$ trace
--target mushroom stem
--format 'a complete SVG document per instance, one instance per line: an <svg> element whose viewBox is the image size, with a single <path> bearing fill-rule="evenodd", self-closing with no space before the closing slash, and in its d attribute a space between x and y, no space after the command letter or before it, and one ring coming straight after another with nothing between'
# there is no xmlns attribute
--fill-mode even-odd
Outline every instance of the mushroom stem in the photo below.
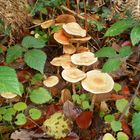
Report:
<svg viewBox="0 0 140 140"><path fill-rule="evenodd" d="M95 105L96 95L97 94L93 94L91 103L91 107L90 110L93 111Z"/></svg>
<svg viewBox="0 0 140 140"><path fill-rule="evenodd" d="M79 41L76 45L77 49L80 45L80 44Z"/></svg>
<svg viewBox="0 0 140 140"><path fill-rule="evenodd" d="M58 68L57 66L57 76L59 76L60 70L59 66Z"/></svg>
<svg viewBox="0 0 140 140"><path fill-rule="evenodd" d="M84 72L86 71L86 67L84 65L82 68L83 73Z"/></svg>
<svg viewBox="0 0 140 140"><path fill-rule="evenodd" d="M72 91L74 95L76 92L75 85L76 84L72 83Z"/></svg>

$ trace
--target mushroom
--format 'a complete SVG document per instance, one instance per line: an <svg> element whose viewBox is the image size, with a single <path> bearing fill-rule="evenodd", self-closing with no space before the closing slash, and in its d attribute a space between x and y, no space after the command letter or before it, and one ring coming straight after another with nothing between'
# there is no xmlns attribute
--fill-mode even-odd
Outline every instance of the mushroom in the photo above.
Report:
<svg viewBox="0 0 140 140"><path fill-rule="evenodd" d="M58 84L59 80L57 76L49 76L51 77L46 77L48 78L44 80L43 83L46 87L52 87Z"/></svg>
<svg viewBox="0 0 140 140"><path fill-rule="evenodd" d="M74 16L69 14L64 14L57 16L57 18L55 20L56 23L65 23L76 22L76 20Z"/></svg>
<svg viewBox="0 0 140 140"><path fill-rule="evenodd" d="M90 51L87 47L81 46L80 46L76 48L76 53L89 52Z"/></svg>
<svg viewBox="0 0 140 140"><path fill-rule="evenodd" d="M63 45L69 45L69 37L67 37L64 33L63 29L60 29L58 32L54 33L54 39L59 43Z"/></svg>
<svg viewBox="0 0 140 140"><path fill-rule="evenodd" d="M89 36L85 37L81 37L75 38L70 38L69 41L71 43L77 43L77 46L76 44L77 48L80 46L80 44L85 43L91 39L91 37Z"/></svg>
<svg viewBox="0 0 140 140"><path fill-rule="evenodd" d="M0 93L0 94L3 98L10 99L15 98L17 95L13 93L9 92L4 92Z"/></svg>
<svg viewBox="0 0 140 140"><path fill-rule="evenodd" d="M71 44L69 45L64 45L63 48L63 53L68 54L72 54L76 52L76 47Z"/></svg>
<svg viewBox="0 0 140 140"><path fill-rule="evenodd" d="M85 66L87 66L91 65L97 61L97 57L95 57L94 53L90 52L84 52L80 53L74 54L71 56L71 59L72 63L78 65L82 65L83 67L83 71L85 71Z"/></svg>
<svg viewBox="0 0 140 140"><path fill-rule="evenodd" d="M68 68L70 69L65 69L62 71L62 75L63 79L71 83L72 83L72 87L73 93L76 93L75 88L75 84L73 83L76 83L80 81L86 77L86 74L82 71L76 68Z"/></svg>
<svg viewBox="0 0 140 140"><path fill-rule="evenodd" d="M83 88L87 91L91 93L93 93L92 104L94 107L94 104L96 97L97 94L101 94L110 92L113 88L114 86L114 82L112 78L109 74L101 72L100 70L90 70L92 71L88 71L86 74L87 76L84 80L83 79L81 83Z"/></svg>
<svg viewBox="0 0 140 140"><path fill-rule="evenodd" d="M52 18L51 20L47 20L47 21L41 23L41 27L44 29L46 29L55 24L55 22Z"/></svg>
<svg viewBox="0 0 140 140"><path fill-rule="evenodd" d="M71 23L63 24L63 28L66 34L72 36L85 37L86 35L86 30L82 29L80 25L78 23L74 22L69 22Z"/></svg>

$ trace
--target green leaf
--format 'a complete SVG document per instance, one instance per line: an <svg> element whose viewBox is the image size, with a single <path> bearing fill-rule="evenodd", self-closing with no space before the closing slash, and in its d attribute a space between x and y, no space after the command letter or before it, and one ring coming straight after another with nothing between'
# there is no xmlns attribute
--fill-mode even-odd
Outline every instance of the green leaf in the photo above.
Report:
<svg viewBox="0 0 140 140"><path fill-rule="evenodd" d="M40 39L35 38L31 36L27 36L23 38L22 42L22 46L25 48L43 48L45 45L45 41Z"/></svg>
<svg viewBox="0 0 140 140"><path fill-rule="evenodd" d="M32 119L35 120L39 119L41 116L41 111L37 109L33 108L29 110L29 114Z"/></svg>
<svg viewBox="0 0 140 140"><path fill-rule="evenodd" d="M121 57L125 57L130 55L132 52L132 48L129 46L125 46L121 48L119 52L119 54Z"/></svg>
<svg viewBox="0 0 140 140"><path fill-rule="evenodd" d="M121 99L116 101L116 106L117 110L121 112L122 113L124 109L128 104L128 101L125 99ZM129 110L127 110L125 115L127 115Z"/></svg>
<svg viewBox="0 0 140 140"><path fill-rule="evenodd" d="M114 132L116 132L120 130L121 130L121 128L122 126L120 121L115 121L115 120L111 122L111 127Z"/></svg>
<svg viewBox="0 0 140 140"><path fill-rule="evenodd" d="M2 120L3 119L1 113L0 115L0 123Z"/></svg>
<svg viewBox="0 0 140 140"><path fill-rule="evenodd" d="M36 74L32 77L31 82L32 85L39 81L41 81L43 79L43 75L39 73Z"/></svg>
<svg viewBox="0 0 140 140"><path fill-rule="evenodd" d="M84 101L89 99L87 94L81 94L80 96L80 100L83 101Z"/></svg>
<svg viewBox="0 0 140 140"><path fill-rule="evenodd" d="M117 55L115 50L111 47L102 47L100 50L95 53L96 57L115 57Z"/></svg>
<svg viewBox="0 0 140 140"><path fill-rule="evenodd" d="M15 124L18 125L23 125L27 122L26 117L23 113L19 113L18 115L17 113Z"/></svg>
<svg viewBox="0 0 140 140"><path fill-rule="evenodd" d="M131 41L133 45L136 45L140 40L140 26L135 26L132 30L130 34Z"/></svg>
<svg viewBox="0 0 140 140"><path fill-rule="evenodd" d="M140 112L136 113L134 113L132 119L132 127L134 136L136 136L140 135Z"/></svg>
<svg viewBox="0 0 140 140"><path fill-rule="evenodd" d="M104 118L105 122L111 123L111 122L115 120L115 117L114 116L109 114L110 115L106 115Z"/></svg>
<svg viewBox="0 0 140 140"><path fill-rule="evenodd" d="M133 102L134 104L134 109L138 111L140 111L140 98L136 97L135 98Z"/></svg>
<svg viewBox="0 0 140 140"><path fill-rule="evenodd" d="M125 30L134 26L134 21L131 19L124 19L122 20L121 20L115 23L109 28L105 34L106 38L108 36L115 36L120 34Z"/></svg>
<svg viewBox="0 0 140 140"><path fill-rule="evenodd" d="M122 88L122 86L118 83L114 83L114 88L113 89L117 92L119 92Z"/></svg>
<svg viewBox="0 0 140 140"><path fill-rule="evenodd" d="M84 110L89 109L90 109L89 101L86 101L86 100L82 102L82 107Z"/></svg>
<svg viewBox="0 0 140 140"><path fill-rule="evenodd" d="M81 104L80 96L77 94L73 94L72 96L72 100L78 104Z"/></svg>
<svg viewBox="0 0 140 140"><path fill-rule="evenodd" d="M39 87L41 88L35 89L30 93L30 99L33 103L40 104L46 103L52 100L52 97L48 90L45 89L45 88Z"/></svg>
<svg viewBox="0 0 140 140"><path fill-rule="evenodd" d="M19 103L14 104L13 108L17 111L24 111L27 107L26 103L22 102L17 102Z"/></svg>
<svg viewBox="0 0 140 140"><path fill-rule="evenodd" d="M22 49L20 45L16 45L11 47L7 50L6 61L6 63L9 64L21 56L22 56Z"/></svg>
<svg viewBox="0 0 140 140"><path fill-rule="evenodd" d="M3 120L11 122L9 121L12 121L12 115L8 113L5 113L3 116Z"/></svg>
<svg viewBox="0 0 140 140"><path fill-rule="evenodd" d="M12 107L11 107L7 109L6 112L7 113L11 115L15 115L16 114L16 110Z"/></svg>
<svg viewBox="0 0 140 140"><path fill-rule="evenodd" d="M43 51L34 49L32 50L31 50L26 53L25 52L24 59L25 61L28 66L41 72L42 73L43 73L45 62L47 57L45 53Z"/></svg>
<svg viewBox="0 0 140 140"><path fill-rule="evenodd" d="M15 93L16 94L21 95L20 86L20 85L17 78L16 71L13 69L9 67L5 66L0 66L0 93L9 92Z"/></svg>
<svg viewBox="0 0 140 140"><path fill-rule="evenodd" d="M117 135L117 140L129 140L129 137L127 136L128 135L123 132L118 132Z"/></svg>
<svg viewBox="0 0 140 140"><path fill-rule="evenodd" d="M104 63L102 70L104 72L110 72L118 70L121 64L121 61L118 59L109 59L105 62L107 63Z"/></svg>

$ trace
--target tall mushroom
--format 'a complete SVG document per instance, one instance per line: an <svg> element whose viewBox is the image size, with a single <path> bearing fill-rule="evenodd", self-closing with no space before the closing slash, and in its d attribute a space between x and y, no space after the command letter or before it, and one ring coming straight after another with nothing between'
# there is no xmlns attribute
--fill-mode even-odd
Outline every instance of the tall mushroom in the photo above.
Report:
<svg viewBox="0 0 140 140"><path fill-rule="evenodd" d="M94 107L94 103L95 101L96 95L110 92L113 88L114 86L114 82L112 78L109 74L101 72L100 70L92 70L86 73L87 75L87 76L84 80L83 79L81 83L83 88L87 91L91 93L93 93L92 103Z"/></svg>
<svg viewBox="0 0 140 140"><path fill-rule="evenodd" d="M73 93L76 93L75 88L75 83L76 83L82 80L86 77L86 74L82 71L76 68L68 68L70 69L65 69L62 71L62 75L63 79L71 83L72 83L72 87Z"/></svg>

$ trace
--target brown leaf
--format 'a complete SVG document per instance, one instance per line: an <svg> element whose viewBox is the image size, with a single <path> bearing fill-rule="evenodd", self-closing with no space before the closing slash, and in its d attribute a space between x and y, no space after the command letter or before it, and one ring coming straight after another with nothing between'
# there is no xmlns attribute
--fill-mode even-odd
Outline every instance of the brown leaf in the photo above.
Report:
<svg viewBox="0 0 140 140"><path fill-rule="evenodd" d="M76 119L76 122L79 128L86 129L89 127L92 121L92 112L90 111L84 111L86 112L82 112Z"/></svg>
<svg viewBox="0 0 140 140"><path fill-rule="evenodd" d="M68 135L68 136L61 140L79 140L79 137L76 133L72 132L69 134Z"/></svg>
<svg viewBox="0 0 140 140"><path fill-rule="evenodd" d="M63 111L64 113L67 117L71 117L70 118L75 120L78 115L82 112L81 109L75 107L73 103L68 100L64 103L63 107Z"/></svg>

